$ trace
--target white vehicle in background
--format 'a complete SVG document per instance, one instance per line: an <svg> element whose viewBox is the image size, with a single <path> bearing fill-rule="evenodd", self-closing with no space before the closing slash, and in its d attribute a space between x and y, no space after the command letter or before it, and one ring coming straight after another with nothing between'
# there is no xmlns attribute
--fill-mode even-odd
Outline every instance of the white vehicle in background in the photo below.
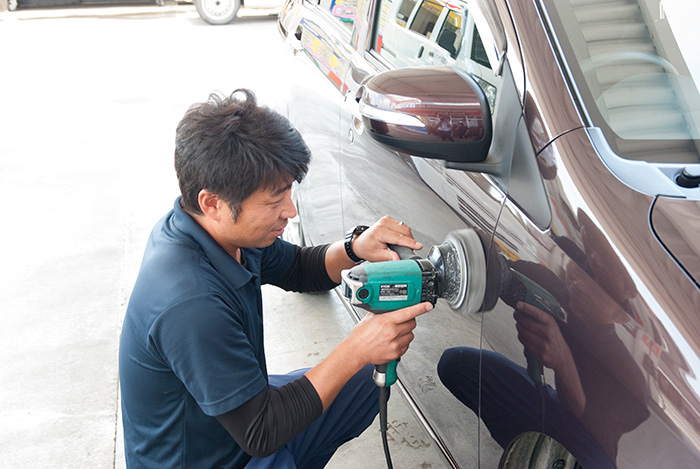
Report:
<svg viewBox="0 0 700 469"><path fill-rule="evenodd" d="M230 23L235 19L241 6L251 9L262 10L275 10L276 14L283 4L283 0L194 0L195 7L201 18L208 23L214 25L221 25Z"/></svg>
<svg viewBox="0 0 700 469"><path fill-rule="evenodd" d="M415 0L385 2L382 14L383 24L381 42L378 46L378 52L400 68L423 66L455 66L469 72L484 91L492 110L495 105L497 79L490 67L487 55L472 16L466 14L467 4L461 0L447 2L443 0L427 0L420 2Z"/></svg>

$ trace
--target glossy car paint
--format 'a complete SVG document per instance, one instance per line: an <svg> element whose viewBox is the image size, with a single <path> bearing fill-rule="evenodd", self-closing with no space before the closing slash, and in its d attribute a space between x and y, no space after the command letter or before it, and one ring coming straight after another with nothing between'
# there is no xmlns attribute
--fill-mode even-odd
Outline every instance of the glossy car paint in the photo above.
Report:
<svg viewBox="0 0 700 469"><path fill-rule="evenodd" d="M700 467L700 357L700 204L692 191L688 200L638 190L623 182L601 156L604 150L583 109L554 39L542 4L532 1L472 2L471 9L480 8L496 39L507 52L506 72L512 76L514 95L524 119L514 118L503 126L504 115L494 115L493 149L509 138L516 147L531 147L546 201L547 217L531 215L540 208L524 199L532 179L519 180L518 154L509 173L496 177L479 172L447 169L439 161L396 153L370 138L356 99L362 84L388 67L369 53L374 1L359 0L353 31L319 15L315 6L299 1L289 2L280 18L281 32L296 53L298 70L288 108L290 120L299 128L314 153L312 169L301 187L299 204L305 234L312 245L339 238L345 228L388 214L411 225L416 238L427 246L440 243L450 231L467 227L479 230L492 263L497 255L507 259L558 298L568 312L568 320L557 325L577 360L576 370L584 388L585 408L573 414L617 467ZM491 350L524 367L525 359L511 307L499 300L479 314L464 315L439 301L437 308L418 323L415 340L399 368L399 377L454 467L497 467L503 450L491 437L486 426L441 383L435 368L444 350L458 345ZM508 386L481 381L481 392L506 393ZM556 389L560 383L552 370L545 369L546 383ZM564 444L571 435L549 434ZM515 131L517 125L525 126L523 135Z"/></svg>

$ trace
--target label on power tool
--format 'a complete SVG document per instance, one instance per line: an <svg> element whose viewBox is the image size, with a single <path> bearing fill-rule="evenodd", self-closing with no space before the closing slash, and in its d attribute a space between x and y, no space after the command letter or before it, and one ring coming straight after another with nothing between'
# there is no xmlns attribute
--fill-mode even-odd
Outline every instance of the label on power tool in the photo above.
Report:
<svg viewBox="0 0 700 469"><path fill-rule="evenodd" d="M408 298L408 284L382 284L379 288L379 301L406 301Z"/></svg>

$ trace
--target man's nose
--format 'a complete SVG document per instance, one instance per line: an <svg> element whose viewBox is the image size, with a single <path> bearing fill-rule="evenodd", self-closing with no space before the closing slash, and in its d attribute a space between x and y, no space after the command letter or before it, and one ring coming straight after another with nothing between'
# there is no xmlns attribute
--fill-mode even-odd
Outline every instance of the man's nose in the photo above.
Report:
<svg viewBox="0 0 700 469"><path fill-rule="evenodd" d="M297 211L291 196L291 191L289 191L284 201L283 209L281 214L281 218L287 219L295 217L297 213Z"/></svg>

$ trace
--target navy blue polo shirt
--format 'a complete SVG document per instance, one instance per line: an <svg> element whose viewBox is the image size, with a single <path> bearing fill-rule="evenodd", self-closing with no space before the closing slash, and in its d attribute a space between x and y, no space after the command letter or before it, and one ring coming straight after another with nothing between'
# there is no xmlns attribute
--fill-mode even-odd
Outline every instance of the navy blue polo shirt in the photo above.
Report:
<svg viewBox="0 0 700 469"><path fill-rule="evenodd" d="M149 239L139 274L130 299L122 329L119 360L126 458L128 467L242 467L249 458L214 417L235 409L263 390L267 383L263 336L261 283L275 283L286 276L293 262L294 246L279 239L264 249L242 249L243 266L221 248L191 216L181 209L178 197L173 208L154 228Z"/></svg>

